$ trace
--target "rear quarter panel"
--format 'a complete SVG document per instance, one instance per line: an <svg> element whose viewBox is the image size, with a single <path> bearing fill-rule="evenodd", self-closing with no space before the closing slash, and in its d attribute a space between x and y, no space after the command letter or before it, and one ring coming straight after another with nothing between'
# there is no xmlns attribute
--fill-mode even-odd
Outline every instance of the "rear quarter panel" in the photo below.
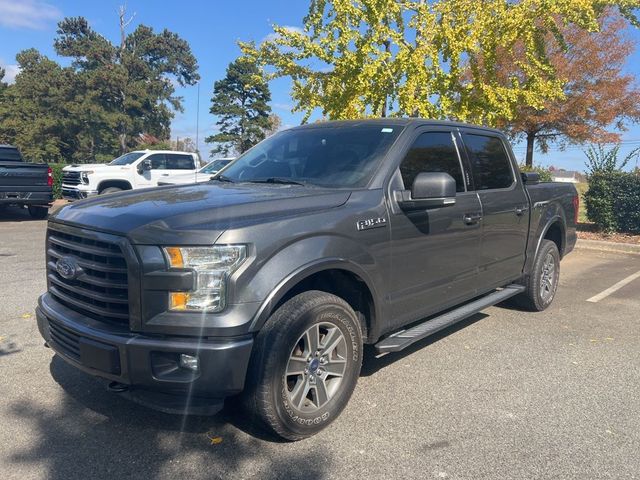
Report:
<svg viewBox="0 0 640 480"><path fill-rule="evenodd" d="M551 225L558 221L562 229L562 242L561 255L564 256L574 248L577 239L576 228L576 216L573 202L577 192L573 184L557 182L546 182L535 185L527 185L526 188L531 200L531 215L529 237L527 248L527 256L525 268L525 273L530 271L537 252L541 242Z"/></svg>

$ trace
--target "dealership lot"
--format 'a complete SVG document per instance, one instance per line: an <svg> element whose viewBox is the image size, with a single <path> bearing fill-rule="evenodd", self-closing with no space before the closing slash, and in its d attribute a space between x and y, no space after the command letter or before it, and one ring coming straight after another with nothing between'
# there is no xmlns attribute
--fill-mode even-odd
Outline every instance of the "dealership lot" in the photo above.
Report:
<svg viewBox="0 0 640 480"><path fill-rule="evenodd" d="M377 358L369 350L355 395L337 422L313 438L293 444L270 442L253 429L253 419L229 408L217 417L181 417L161 414L136 405L105 391L105 383L73 369L44 348L33 317L37 296L45 290L44 251L45 221L30 221L27 214L14 211L0 214L0 376L3 385L0 400L0 470L3 478L98 478L106 476L144 478L479 478L638 478L640 470L640 303L640 256L578 250L563 260L558 298L547 312L535 314L495 307L404 352Z"/></svg>

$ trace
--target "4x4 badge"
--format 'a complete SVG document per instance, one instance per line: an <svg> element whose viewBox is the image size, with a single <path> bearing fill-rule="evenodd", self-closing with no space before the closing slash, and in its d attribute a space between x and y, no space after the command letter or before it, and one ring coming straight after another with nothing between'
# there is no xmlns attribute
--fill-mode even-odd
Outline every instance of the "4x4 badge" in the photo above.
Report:
<svg viewBox="0 0 640 480"><path fill-rule="evenodd" d="M374 218L362 220L356 222L357 230L361 231L374 228L385 227L386 225L386 218L377 217L379 218Z"/></svg>

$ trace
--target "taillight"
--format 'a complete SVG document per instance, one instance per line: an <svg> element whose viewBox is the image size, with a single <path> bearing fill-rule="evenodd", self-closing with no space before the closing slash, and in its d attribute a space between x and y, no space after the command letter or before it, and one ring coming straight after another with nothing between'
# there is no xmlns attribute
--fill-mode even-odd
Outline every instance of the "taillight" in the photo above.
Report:
<svg viewBox="0 0 640 480"><path fill-rule="evenodd" d="M48 167L48 176L47 185L49 186L53 186L53 178L52 171L51 167Z"/></svg>
<svg viewBox="0 0 640 480"><path fill-rule="evenodd" d="M579 209L580 201L579 194L577 194L573 197L574 215L574 223L576 224L578 223L579 213Z"/></svg>

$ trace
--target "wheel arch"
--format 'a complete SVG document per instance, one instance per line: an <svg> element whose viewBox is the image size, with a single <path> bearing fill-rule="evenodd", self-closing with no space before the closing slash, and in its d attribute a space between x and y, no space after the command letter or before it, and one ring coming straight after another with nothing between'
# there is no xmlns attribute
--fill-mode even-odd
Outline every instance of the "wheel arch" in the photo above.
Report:
<svg viewBox="0 0 640 480"><path fill-rule="evenodd" d="M359 318L363 332L363 339L367 342L375 341L377 337L377 319L381 317L374 287L364 271L351 262L336 258L319 260L306 265L293 272L281 281L266 299L262 303L251 324L250 331L258 331L267 320L281 305L294 296L308 290L318 290L333 294L345 300L354 310Z"/></svg>
<svg viewBox="0 0 640 480"><path fill-rule="evenodd" d="M128 180L118 179L106 179L108 180L103 180L99 183L97 189L100 193L103 189L115 187L116 188L120 188L123 190L132 190L132 185Z"/></svg>

